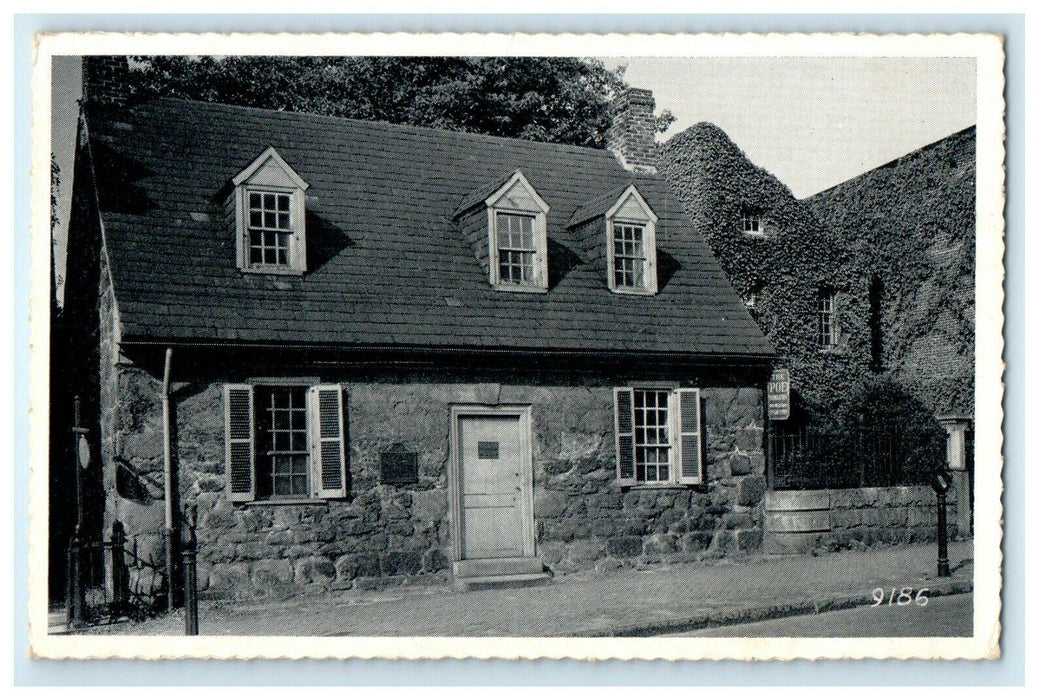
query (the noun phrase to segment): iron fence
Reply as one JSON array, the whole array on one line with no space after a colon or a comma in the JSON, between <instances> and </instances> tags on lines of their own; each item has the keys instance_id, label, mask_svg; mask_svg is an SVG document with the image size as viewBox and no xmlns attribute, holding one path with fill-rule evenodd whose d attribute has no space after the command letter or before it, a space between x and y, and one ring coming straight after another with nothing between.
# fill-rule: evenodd
<instances>
[{"instance_id":1,"label":"iron fence","mask_svg":"<svg viewBox=\"0 0 1046 700\"><path fill-rule=\"evenodd\" d=\"M115 521L108 539L89 539L74 537L67 550L67 620L70 626L79 626L110 623L122 619L143 619L159 611L165 602L169 583L162 557L142 556L140 545L146 538L161 537L162 533L138 533L128 539L121 522Z\"/></svg>"},{"instance_id":2,"label":"iron fence","mask_svg":"<svg viewBox=\"0 0 1046 700\"><path fill-rule=\"evenodd\" d=\"M806 427L788 431L772 431L770 437L770 455L772 467L772 488L781 490L903 486L929 483L931 477L946 461L946 442L928 435L916 435L902 429L873 429L847 430L828 428Z\"/></svg>"}]
</instances>

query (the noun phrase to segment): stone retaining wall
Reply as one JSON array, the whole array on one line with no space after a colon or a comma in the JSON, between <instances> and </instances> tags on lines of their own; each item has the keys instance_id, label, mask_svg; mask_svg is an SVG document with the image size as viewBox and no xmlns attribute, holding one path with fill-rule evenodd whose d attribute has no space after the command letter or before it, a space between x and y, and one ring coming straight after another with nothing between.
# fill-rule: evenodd
<instances>
[{"instance_id":1,"label":"stone retaining wall","mask_svg":"<svg viewBox=\"0 0 1046 700\"><path fill-rule=\"evenodd\" d=\"M776 491L767 493L764 503L766 522L764 550L771 553L796 553L827 546L852 546L856 544L903 543L934 540L936 536L937 500L935 493L928 485L803 491ZM954 489L948 497L949 534L954 537L957 532Z\"/></svg>"},{"instance_id":2,"label":"stone retaining wall","mask_svg":"<svg viewBox=\"0 0 1046 700\"><path fill-rule=\"evenodd\" d=\"M757 387L702 385L707 483L691 488L622 490L616 483L613 380L586 378L571 382L524 378L516 383L466 382L433 373L404 376L348 374L332 377L327 371L321 380L345 385L348 410L348 498L300 505L231 503L226 495L222 382L242 381L243 376L210 378L178 387L172 402L177 429L175 450L181 508L196 506L199 522L199 582L204 595L248 597L294 592L448 580L451 554L447 483L451 404L530 404L533 411L534 500L538 553L554 572L696 558L708 551L756 550L760 545L765 466L763 447L763 392ZM129 533L156 529L162 515L162 435L159 379L138 366L119 365L119 400L112 407L111 435L105 439L107 468L125 472L111 498L106 520L121 519ZM419 482L404 487L378 484L379 455L396 445L418 454ZM162 560L161 541L141 554Z\"/></svg>"}]
</instances>

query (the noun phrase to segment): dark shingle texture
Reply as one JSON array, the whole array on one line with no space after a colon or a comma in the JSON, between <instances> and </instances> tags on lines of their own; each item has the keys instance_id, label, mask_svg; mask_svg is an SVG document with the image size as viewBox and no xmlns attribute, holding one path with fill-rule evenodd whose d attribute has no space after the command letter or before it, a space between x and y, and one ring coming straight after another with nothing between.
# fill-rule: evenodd
<instances>
[{"instance_id":1,"label":"dark shingle texture","mask_svg":"<svg viewBox=\"0 0 1046 700\"><path fill-rule=\"evenodd\" d=\"M658 177L637 177L637 184L659 217L658 240L662 290L654 297L615 295L606 289L603 261L582 262L567 220L581 204L623 188L634 178L606 151L376 123L174 100L158 100L139 105L113 120L89 114L93 158L124 339L143 341L179 340L483 349L608 351L768 356L772 349L746 313L704 241L694 232L673 195ZM307 194L308 273L301 277L244 274L235 267L234 232L223 223L221 204L228 181L271 144L311 186ZM494 291L453 215L466 196L518 167L552 208L548 216L550 288L546 295Z\"/></svg>"}]
</instances>

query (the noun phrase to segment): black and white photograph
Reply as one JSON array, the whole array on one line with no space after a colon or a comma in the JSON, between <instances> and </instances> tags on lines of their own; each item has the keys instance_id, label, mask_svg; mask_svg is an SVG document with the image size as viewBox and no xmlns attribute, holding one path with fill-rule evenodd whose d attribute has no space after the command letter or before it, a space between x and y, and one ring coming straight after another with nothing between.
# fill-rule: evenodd
<instances>
[{"instance_id":1,"label":"black and white photograph","mask_svg":"<svg viewBox=\"0 0 1046 700\"><path fill-rule=\"evenodd\" d=\"M990 658L998 655L1002 476L1002 44L994 36L766 36L553 38L489 36L489 46L435 34L408 49L390 36L378 51L373 37L149 36L44 36L38 60L51 145L33 143L37 160L50 158L50 214L33 279L49 278L33 314L47 344L34 348L41 422L33 454L32 646L42 657L143 656L211 656L690 658Z\"/></svg>"}]
</instances>

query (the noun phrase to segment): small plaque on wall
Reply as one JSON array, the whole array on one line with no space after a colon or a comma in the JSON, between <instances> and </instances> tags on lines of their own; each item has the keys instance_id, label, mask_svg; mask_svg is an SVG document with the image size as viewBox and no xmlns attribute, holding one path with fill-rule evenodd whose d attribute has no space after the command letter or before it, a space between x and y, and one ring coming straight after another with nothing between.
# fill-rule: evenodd
<instances>
[{"instance_id":1,"label":"small plaque on wall","mask_svg":"<svg viewBox=\"0 0 1046 700\"><path fill-rule=\"evenodd\" d=\"M379 479L381 484L397 485L418 483L418 457L416 452L409 451L402 445L395 445L389 450L381 454Z\"/></svg>"}]
</instances>

